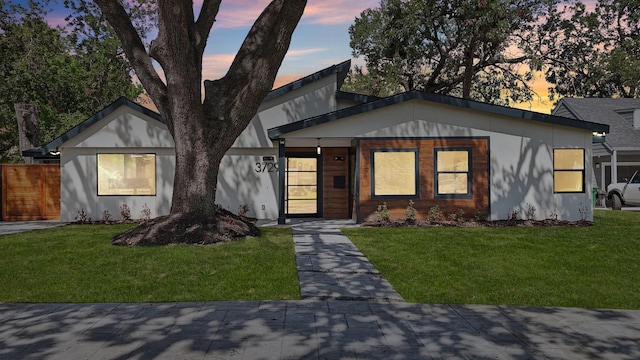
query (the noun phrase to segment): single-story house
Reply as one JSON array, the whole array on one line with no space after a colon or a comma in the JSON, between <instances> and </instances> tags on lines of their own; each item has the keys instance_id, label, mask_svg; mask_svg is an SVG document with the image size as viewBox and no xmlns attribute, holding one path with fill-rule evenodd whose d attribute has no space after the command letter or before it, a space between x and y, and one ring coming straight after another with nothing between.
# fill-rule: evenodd
<instances>
[{"instance_id":1,"label":"single-story house","mask_svg":"<svg viewBox=\"0 0 640 360\"><path fill-rule=\"evenodd\" d=\"M281 223L291 217L353 218L357 221L374 220L378 206L386 203L392 217L404 217L404 210L412 200L420 218L425 217L435 204L446 214L462 210L469 217L484 213L491 219L504 219L518 212L522 218L527 208L535 210L535 218L555 217L568 220L592 219L592 177L586 175L591 167L593 132L609 132L607 125L414 91L385 98L378 98L339 91L351 65L348 60L269 92L253 120L227 153L221 165L216 197L220 205L233 211L244 205L249 207L248 215L261 219L278 219ZM150 211L152 216L167 214L170 209L174 164L173 142L160 115L126 99L120 99L47 145L27 152L36 157L59 152L61 171L61 220L70 222L81 210L93 218L100 218L106 209L116 219L122 204L127 204L134 217L141 217L142 211Z\"/></svg>"},{"instance_id":2,"label":"single-story house","mask_svg":"<svg viewBox=\"0 0 640 360\"><path fill-rule=\"evenodd\" d=\"M630 179L636 170L640 170L640 99L620 98L562 98L553 110L551 114L592 122L596 122L609 125L610 131L606 135L605 142L594 144L593 149L593 168L598 188L605 190L610 183L621 181L625 178Z\"/></svg>"}]
</instances>

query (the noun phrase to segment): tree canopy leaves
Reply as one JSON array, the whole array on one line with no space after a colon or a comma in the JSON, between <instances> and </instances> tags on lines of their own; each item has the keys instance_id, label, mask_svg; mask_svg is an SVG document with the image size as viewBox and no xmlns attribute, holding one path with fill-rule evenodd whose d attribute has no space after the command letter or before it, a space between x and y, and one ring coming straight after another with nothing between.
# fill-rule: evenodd
<instances>
[{"instance_id":1,"label":"tree canopy leaves","mask_svg":"<svg viewBox=\"0 0 640 360\"><path fill-rule=\"evenodd\" d=\"M570 4L550 13L543 29L548 29L549 33L540 35L541 41L549 50L548 64L545 74L546 80L555 86L550 89L550 99L556 100L563 96L582 97L629 97L634 98L640 96L640 2L633 0L599 0L593 10L588 10L584 3Z\"/></svg>"},{"instance_id":2,"label":"tree canopy leaves","mask_svg":"<svg viewBox=\"0 0 640 360\"><path fill-rule=\"evenodd\" d=\"M99 19L100 12L74 13L67 19L71 25L67 28L50 26L46 20L47 2L30 2L25 5L3 2L0 14L0 75L3 80L0 84L0 150L3 162L14 162L20 159L17 149L17 126L14 103L32 103L39 107L39 144L46 143L121 96L136 98L142 91L142 87L133 83L131 76L131 67L122 53L119 42L104 20ZM82 23L76 20L82 17Z\"/></svg>"},{"instance_id":3,"label":"tree canopy leaves","mask_svg":"<svg viewBox=\"0 0 640 360\"><path fill-rule=\"evenodd\" d=\"M382 0L379 8L364 10L349 29L354 56L363 56L368 73L380 84L377 88L386 89L393 88L396 92L414 90L448 94L498 103L506 103L531 99L532 93L528 83L532 75L522 68L527 59L522 53L515 51L522 34L532 28L546 2L539 0Z\"/></svg>"},{"instance_id":4,"label":"tree canopy leaves","mask_svg":"<svg viewBox=\"0 0 640 360\"><path fill-rule=\"evenodd\" d=\"M531 81L541 74L550 83L549 98L554 101L563 96L592 97L640 97L640 3L636 0L598 0L594 10L590 10L582 3L550 0L381 0L379 8L369 9L362 12L349 29L354 56L364 58L366 69L355 68L345 85L345 89L380 96L411 90L440 93L505 105L530 101L537 95L531 87Z\"/></svg>"}]
</instances>

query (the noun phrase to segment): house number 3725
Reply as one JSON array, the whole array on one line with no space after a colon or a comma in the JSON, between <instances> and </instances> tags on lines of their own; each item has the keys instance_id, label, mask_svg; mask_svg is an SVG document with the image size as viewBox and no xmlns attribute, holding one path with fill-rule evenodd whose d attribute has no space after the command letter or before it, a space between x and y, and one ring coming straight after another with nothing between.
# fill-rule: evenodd
<instances>
[{"instance_id":1,"label":"house number 3725","mask_svg":"<svg viewBox=\"0 0 640 360\"><path fill-rule=\"evenodd\" d=\"M257 173L272 172L277 172L278 170L278 164L274 162L256 162L255 170Z\"/></svg>"}]
</instances>

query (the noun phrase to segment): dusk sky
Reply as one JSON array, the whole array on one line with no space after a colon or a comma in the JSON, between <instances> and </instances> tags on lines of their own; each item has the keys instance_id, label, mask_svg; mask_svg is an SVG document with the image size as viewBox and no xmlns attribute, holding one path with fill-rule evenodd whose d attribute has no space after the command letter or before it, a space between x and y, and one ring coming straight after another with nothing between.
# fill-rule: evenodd
<instances>
[{"instance_id":1,"label":"dusk sky","mask_svg":"<svg viewBox=\"0 0 640 360\"><path fill-rule=\"evenodd\" d=\"M337 63L352 58L348 30L355 18L365 9L379 6L379 0L309 0L303 16L293 36L291 45L276 79L276 87L295 80ZM203 79L216 79L223 76L240 46L250 27L270 0L228 0L223 2L206 48L203 66ZM535 102L522 104L520 108L549 113L552 104L546 99L547 85L543 80L534 85L539 94L543 96L544 103ZM54 12L50 14L49 20L51 24L62 23L68 11L60 4L54 6ZM351 64L363 65L362 59L354 59ZM198 12L198 5L202 0L194 1Z\"/></svg>"}]
</instances>

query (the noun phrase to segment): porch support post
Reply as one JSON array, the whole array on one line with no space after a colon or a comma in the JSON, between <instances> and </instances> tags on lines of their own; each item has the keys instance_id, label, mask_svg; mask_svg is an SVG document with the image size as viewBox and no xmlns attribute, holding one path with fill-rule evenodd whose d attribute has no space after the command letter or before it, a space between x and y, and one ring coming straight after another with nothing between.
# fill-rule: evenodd
<instances>
[{"instance_id":1,"label":"porch support post","mask_svg":"<svg viewBox=\"0 0 640 360\"><path fill-rule=\"evenodd\" d=\"M285 168L286 164L285 151L285 139L282 138L278 140L278 193L279 209L278 224L282 225L286 224L285 209Z\"/></svg>"},{"instance_id":2,"label":"porch support post","mask_svg":"<svg viewBox=\"0 0 640 360\"><path fill-rule=\"evenodd\" d=\"M614 149L612 154L611 163L611 183L616 183L618 182L617 163L617 150Z\"/></svg>"}]
</instances>

